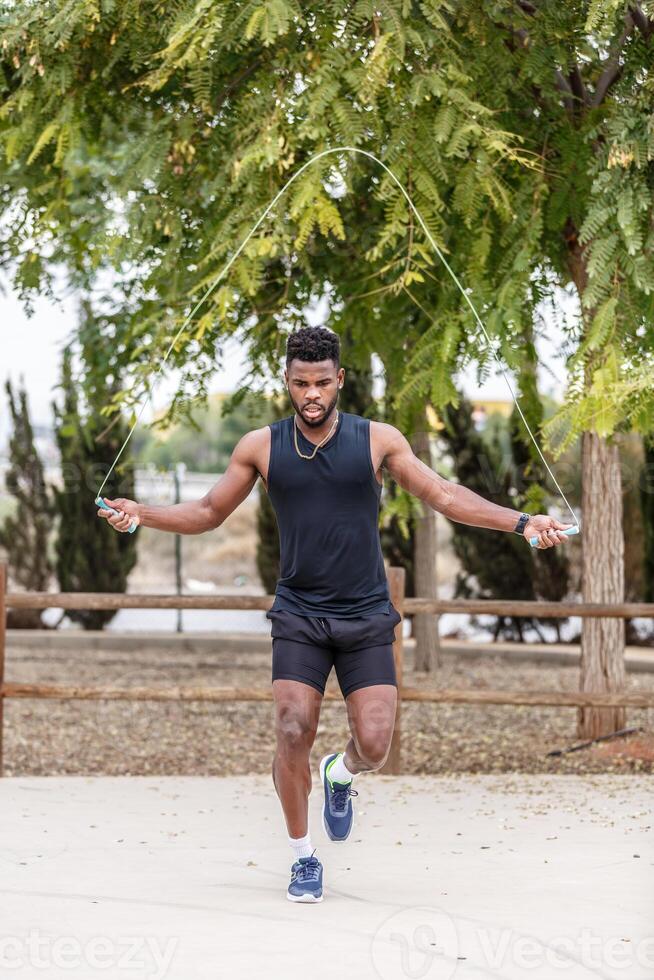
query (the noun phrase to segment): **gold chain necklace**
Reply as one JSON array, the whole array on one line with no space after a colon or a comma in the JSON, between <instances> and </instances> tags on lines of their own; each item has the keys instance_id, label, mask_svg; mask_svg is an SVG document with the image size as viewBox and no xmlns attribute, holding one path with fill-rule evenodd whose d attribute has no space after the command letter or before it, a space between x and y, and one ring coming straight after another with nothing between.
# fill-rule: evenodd
<instances>
[{"instance_id":1,"label":"gold chain necklace","mask_svg":"<svg viewBox=\"0 0 654 980\"><path fill-rule=\"evenodd\" d=\"M315 446L313 453L310 455L306 455L302 454L299 448L297 436L297 415L294 416L294 439L296 452L301 458L309 460L314 458L318 450L331 436L338 421L339 415L338 411L336 411L335 419L329 432L321 442Z\"/></svg>"}]
</instances>

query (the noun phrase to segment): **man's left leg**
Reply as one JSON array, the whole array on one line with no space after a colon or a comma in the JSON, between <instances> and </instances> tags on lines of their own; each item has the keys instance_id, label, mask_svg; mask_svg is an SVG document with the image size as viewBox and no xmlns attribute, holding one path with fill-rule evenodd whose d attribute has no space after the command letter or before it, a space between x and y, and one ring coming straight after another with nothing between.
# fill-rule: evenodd
<instances>
[{"instance_id":1,"label":"man's left leg","mask_svg":"<svg viewBox=\"0 0 654 980\"><path fill-rule=\"evenodd\" d=\"M356 794L351 785L356 773L380 769L388 755L394 728L397 700L397 681L393 651L393 642L399 615L394 609L391 615L386 614L341 621L329 618L326 622L335 647L334 664L339 684L346 702L351 737L344 752L327 755L321 760L320 773L324 791L323 826L328 837L336 841L345 840L351 831L353 815L351 796Z\"/></svg>"},{"instance_id":2,"label":"man's left leg","mask_svg":"<svg viewBox=\"0 0 654 980\"><path fill-rule=\"evenodd\" d=\"M394 728L397 702L397 687L389 684L379 684L368 687L361 688L351 693L346 700L348 720L351 736L343 755L344 764L352 775L366 771L373 771L383 767L389 752Z\"/></svg>"},{"instance_id":3,"label":"man's left leg","mask_svg":"<svg viewBox=\"0 0 654 980\"><path fill-rule=\"evenodd\" d=\"M353 812L350 796L357 795L352 786L354 776L358 773L377 770L382 767L388 755L394 728L397 700L397 687L392 684L375 684L352 691L346 698L347 713L351 736L344 752L325 756L320 763L320 773L325 795L323 814L323 826L328 837L335 841L343 841L348 837L352 826Z\"/></svg>"}]
</instances>

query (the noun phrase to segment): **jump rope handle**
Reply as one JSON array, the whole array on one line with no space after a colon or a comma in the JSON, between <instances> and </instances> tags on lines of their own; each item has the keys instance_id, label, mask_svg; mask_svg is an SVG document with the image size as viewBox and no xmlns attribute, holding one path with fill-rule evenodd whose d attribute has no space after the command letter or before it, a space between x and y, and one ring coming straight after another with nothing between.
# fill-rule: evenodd
<instances>
[{"instance_id":1,"label":"jump rope handle","mask_svg":"<svg viewBox=\"0 0 654 980\"><path fill-rule=\"evenodd\" d=\"M95 501L95 504L101 509L109 511L114 514L120 513L115 509L109 506L103 498L98 496ZM139 525L134 521L132 521L128 529L128 533L134 533Z\"/></svg>"},{"instance_id":2,"label":"jump rope handle","mask_svg":"<svg viewBox=\"0 0 654 980\"><path fill-rule=\"evenodd\" d=\"M573 526L561 532L559 532L569 536L579 534L580 530L578 526ZM536 547L538 543L538 537L532 537L529 541L531 547Z\"/></svg>"}]
</instances>

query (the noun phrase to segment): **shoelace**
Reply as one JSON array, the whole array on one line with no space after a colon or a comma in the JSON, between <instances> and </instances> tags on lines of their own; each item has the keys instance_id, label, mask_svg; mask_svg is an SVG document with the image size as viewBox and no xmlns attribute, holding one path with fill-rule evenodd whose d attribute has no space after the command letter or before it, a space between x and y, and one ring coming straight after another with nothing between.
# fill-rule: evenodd
<instances>
[{"instance_id":1,"label":"shoelace","mask_svg":"<svg viewBox=\"0 0 654 980\"><path fill-rule=\"evenodd\" d=\"M333 808L338 811L344 811L347 805L350 796L358 796L358 792L352 789L350 784L342 789L332 789L332 798Z\"/></svg>"},{"instance_id":2,"label":"shoelace","mask_svg":"<svg viewBox=\"0 0 654 980\"><path fill-rule=\"evenodd\" d=\"M298 870L294 874L293 880L302 882L318 880L320 872L320 862L312 855L308 860L302 861Z\"/></svg>"}]
</instances>

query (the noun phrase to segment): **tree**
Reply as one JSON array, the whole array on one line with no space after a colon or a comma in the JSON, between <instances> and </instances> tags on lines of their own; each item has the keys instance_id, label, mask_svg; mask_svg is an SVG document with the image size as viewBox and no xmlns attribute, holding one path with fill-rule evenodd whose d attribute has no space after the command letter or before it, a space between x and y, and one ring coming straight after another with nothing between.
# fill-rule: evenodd
<instances>
[{"instance_id":1,"label":"tree","mask_svg":"<svg viewBox=\"0 0 654 980\"><path fill-rule=\"evenodd\" d=\"M456 582L455 596L506 599L510 598L533 601L536 597L533 584L533 557L518 536L509 534L498 536L487 530L453 522L453 549L462 566ZM448 408L443 413L444 428L439 434L449 451L456 477L460 483L501 505L510 505L509 489L512 475L509 467L503 464L503 455L497 441L488 444L475 429L472 419L470 402L462 398L458 409ZM498 617L495 633L496 638L501 631L509 631L522 640L523 620L515 618Z\"/></svg>"},{"instance_id":2,"label":"tree","mask_svg":"<svg viewBox=\"0 0 654 980\"><path fill-rule=\"evenodd\" d=\"M112 386L93 372L93 354L84 343L92 332L88 307L82 332L82 369L76 373L70 348L65 349L62 364L62 406L54 405L57 442L61 456L62 486L54 493L59 517L59 530L56 547L56 571L61 590L67 592L126 592L128 574L136 564L137 534L117 534L107 522L98 519L94 499L99 483L113 461L127 433L125 424L113 424L107 432L99 411L110 401ZM124 454L110 485L104 492L107 496L134 497L134 474L129 460ZM68 610L68 617L88 630L103 628L116 614L111 610Z\"/></svg>"},{"instance_id":3,"label":"tree","mask_svg":"<svg viewBox=\"0 0 654 980\"><path fill-rule=\"evenodd\" d=\"M470 402L464 398L458 409L444 411L445 426L439 433L439 442L447 449L456 480L472 488L483 496L503 505L548 512L550 499L557 491L549 487L539 468L539 460L530 458L525 442L519 438L520 419L515 409L507 420L498 412L492 412L480 428L474 420ZM463 566L457 582L457 593L465 597L510 598L522 592L523 598L557 601L567 596L570 588L570 571L567 556L559 550L535 551L526 554L522 542L515 538L510 546L505 538L476 534L469 528L453 523L454 548ZM500 617L495 622L495 636L505 634L523 639L521 619ZM558 631L560 620L532 617L527 621L540 634L540 623L548 623ZM523 400L524 411L529 411L529 400ZM566 487L568 495L576 502L570 488ZM498 575L498 559L502 567L502 576Z\"/></svg>"},{"instance_id":4,"label":"tree","mask_svg":"<svg viewBox=\"0 0 654 980\"><path fill-rule=\"evenodd\" d=\"M5 518L0 529L0 546L8 552L8 567L13 578L24 590L42 592L47 591L52 570L50 556L50 542L54 513L52 494L46 483L43 465L36 447L30 419L27 395L24 386L16 396L8 379L5 385L13 428L9 443L10 465L5 478L6 488L16 502L14 513ZM11 628L42 628L41 610L9 610L7 622Z\"/></svg>"},{"instance_id":5,"label":"tree","mask_svg":"<svg viewBox=\"0 0 654 980\"><path fill-rule=\"evenodd\" d=\"M490 202L497 199L496 165L505 157L530 162L482 103L469 98L464 64L447 11L430 4L413 23L401 2L391 0L385 16L341 1L332 5L279 3L272 12L266 3L209 5L190 2L154 9L132 0L118 6L92 8L81 0L68 5L65 27L52 9L22 2L4 11L4 113L10 122L0 133L6 156L3 191L30 219L29 243L23 222L12 222L5 243L6 259L26 252L15 279L26 296L47 284L52 260L66 263L75 284L92 285L104 267L111 267L121 317L107 357L131 370L124 398L137 402L152 373L152 351L164 348L190 308L191 296L199 296L281 179L329 143L388 145L386 156L407 183L442 245L450 232L437 182L453 180L462 158L479 150L478 191ZM304 302L338 282L332 298L344 310L365 277L387 286L377 302L358 304L354 341L375 350L388 331L378 322L396 294L398 338L414 305L403 289L426 279L418 267L434 260L394 186L368 160L329 157L303 175L271 221L255 237L207 306L197 310L171 356L171 366L187 369L171 412L184 407L185 382L198 394L215 365L217 325L222 339L239 327L251 345L253 379L265 360L277 367L280 328L302 320ZM450 146L454 123L466 125ZM409 254L385 255L400 252L409 229Z\"/></svg>"},{"instance_id":6,"label":"tree","mask_svg":"<svg viewBox=\"0 0 654 980\"><path fill-rule=\"evenodd\" d=\"M546 431L558 450L579 435L584 442L584 599L620 600L623 583L610 567L620 553L620 483L612 433L632 426L646 434L654 422L652 296L654 280L651 169L652 22L642 6L609 0L499 3L386 0L381 6L337 0L329 5L293 0L151 5L70 0L64 17L55 7L23 1L4 7L0 139L5 156L0 196L11 212L0 261L16 265L15 282L26 299L47 287L54 263L65 264L75 285L91 286L108 267L113 272L116 331L105 357L126 377L123 403L135 404L150 381L153 363L189 317L169 362L183 374L171 411L183 411L192 395L204 396L222 338L237 332L249 345L252 367L243 385L253 387L267 367L276 371L285 330L301 320L307 302L326 293L333 303L332 325L348 318L358 347L404 361L391 396L399 419L408 420L427 399L438 409L456 400L455 371L476 358L483 374L493 361L464 298L434 257L425 235L392 179L368 159L328 156L303 173L203 307L194 306L284 181L315 153L343 143L380 154L409 190L431 233L474 299L501 359L519 374L539 303L558 286L573 287L582 309L570 339L572 384L566 406ZM621 684L621 621L587 620L582 629L584 689L609 690ZM613 729L621 716L611 708L581 712L580 734L592 735Z\"/></svg>"},{"instance_id":7,"label":"tree","mask_svg":"<svg viewBox=\"0 0 654 980\"><path fill-rule=\"evenodd\" d=\"M567 406L548 431L561 434L560 446L581 434L584 526L582 595L585 601L620 602L624 596L623 540L619 453L611 437L615 431L633 426L647 432L654 424L652 393L645 393L645 375L650 375L654 340L651 330L654 234L648 216L651 205L651 143L647 123L651 99L652 23L639 4L595 3L563 5L556 12L560 22L531 2L521 2L524 20L505 43L522 82L530 82L532 97L531 132L538 116L541 147L547 139L549 170L565 168L561 180L547 174L541 189L550 200L540 212L545 220L544 253L561 283L574 283L582 308L579 342L571 367L575 381ZM624 621L584 618L582 630L582 691L621 690L624 683ZM624 726L624 709L579 709L579 735L593 737ZM534 58L550 51L546 72L534 70Z\"/></svg>"}]
</instances>

